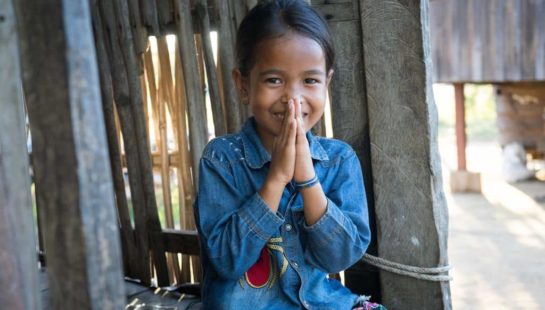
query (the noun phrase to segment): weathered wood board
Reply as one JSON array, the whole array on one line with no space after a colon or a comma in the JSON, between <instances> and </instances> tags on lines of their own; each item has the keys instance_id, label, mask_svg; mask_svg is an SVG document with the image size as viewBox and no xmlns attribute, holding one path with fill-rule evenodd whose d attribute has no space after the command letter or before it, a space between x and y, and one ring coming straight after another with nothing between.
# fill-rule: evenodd
<instances>
[{"instance_id":1,"label":"weathered wood board","mask_svg":"<svg viewBox=\"0 0 545 310\"><path fill-rule=\"evenodd\" d=\"M51 296L51 309L122 309L125 303L118 229L115 212L113 190L100 96L96 57L92 33L89 5L88 1L68 1L64 0L30 1L15 1L20 33L24 88L28 106L32 135L34 172L38 190L48 194L38 196L38 203L44 211L43 219Z\"/></svg>"},{"instance_id":2,"label":"weathered wood board","mask_svg":"<svg viewBox=\"0 0 545 310\"><path fill-rule=\"evenodd\" d=\"M328 20L331 31L336 53L336 63L334 68L335 72L331 84L331 100L332 122L334 137L345 141L351 145L357 154L361 164L364 177L372 235L372 240L367 252L376 255L377 247L374 207L374 201L370 152L369 129L369 122L367 108L367 99L365 93L365 82L363 57L361 45L363 41L359 17L359 2L355 0L351 2L340 4L335 3L327 4L323 1L312 1L312 3ZM355 292L372 296L373 300L380 300L379 274L377 269L363 262L359 262L345 272L346 285ZM336 9L340 6L343 8L350 7L351 11Z\"/></svg>"},{"instance_id":3,"label":"weathered wood board","mask_svg":"<svg viewBox=\"0 0 545 310\"><path fill-rule=\"evenodd\" d=\"M378 251L381 257L394 262L421 267L434 267L448 265L447 250L448 212L443 192L440 162L437 144L437 114L431 88L431 62L428 21L428 0L404 1L360 0L365 76L369 121L374 194L378 236ZM381 271L382 302L390 309L451 309L449 282L429 282Z\"/></svg>"},{"instance_id":4,"label":"weathered wood board","mask_svg":"<svg viewBox=\"0 0 545 310\"><path fill-rule=\"evenodd\" d=\"M0 289L0 308L21 310L25 309L34 310L40 309L38 281L35 230L32 213L32 205L30 189L30 175L25 130L25 116L21 84L20 63L15 13L12 0L0 0Z\"/></svg>"},{"instance_id":5,"label":"weathered wood board","mask_svg":"<svg viewBox=\"0 0 545 310\"><path fill-rule=\"evenodd\" d=\"M545 80L545 5L545 1L524 0L434 0L430 2L430 15L433 63L433 73L434 81L447 83L462 82L488 82L541 81Z\"/></svg>"}]
</instances>

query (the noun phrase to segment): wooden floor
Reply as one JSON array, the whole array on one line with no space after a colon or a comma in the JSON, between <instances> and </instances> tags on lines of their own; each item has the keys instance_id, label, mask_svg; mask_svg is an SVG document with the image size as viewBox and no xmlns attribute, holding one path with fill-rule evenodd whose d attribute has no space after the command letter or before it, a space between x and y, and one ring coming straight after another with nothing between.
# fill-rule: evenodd
<instances>
[{"instance_id":1,"label":"wooden floor","mask_svg":"<svg viewBox=\"0 0 545 310\"><path fill-rule=\"evenodd\" d=\"M187 295L176 292L169 292L163 289L161 290L146 287L126 279L125 284L127 300L127 305L131 305L135 306L144 304L149 305L171 306L175 309L180 310L200 310L202 306L200 299L193 295ZM49 290L47 274L43 268L40 274L40 288L42 299L42 306L44 310L49 310ZM137 308L128 306L124 309L135 309Z\"/></svg>"}]
</instances>

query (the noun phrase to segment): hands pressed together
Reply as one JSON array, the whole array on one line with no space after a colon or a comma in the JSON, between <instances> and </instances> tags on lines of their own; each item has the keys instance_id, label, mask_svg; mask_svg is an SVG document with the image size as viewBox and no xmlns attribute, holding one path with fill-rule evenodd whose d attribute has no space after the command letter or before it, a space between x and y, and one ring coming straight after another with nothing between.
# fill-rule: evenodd
<instances>
[{"instance_id":1,"label":"hands pressed together","mask_svg":"<svg viewBox=\"0 0 545 310\"><path fill-rule=\"evenodd\" d=\"M306 133L302 116L300 99L296 98L289 100L285 113L280 134L275 140L273 145L271 165L268 177L273 181L285 185L293 179L297 182L301 182L313 178L315 174L312 160L310 154L309 143L306 137Z\"/></svg>"},{"instance_id":2,"label":"hands pressed together","mask_svg":"<svg viewBox=\"0 0 545 310\"><path fill-rule=\"evenodd\" d=\"M270 170L264 185L259 194L273 211L277 210L285 186L293 180L296 182L303 182L311 179L315 176L315 172L310 152L309 142L306 137L306 132L302 115L300 98L289 99L285 113L280 134L275 140L272 149ZM320 184L301 191L304 203L304 211L307 224L311 225L317 221L326 211L327 201Z\"/></svg>"}]
</instances>

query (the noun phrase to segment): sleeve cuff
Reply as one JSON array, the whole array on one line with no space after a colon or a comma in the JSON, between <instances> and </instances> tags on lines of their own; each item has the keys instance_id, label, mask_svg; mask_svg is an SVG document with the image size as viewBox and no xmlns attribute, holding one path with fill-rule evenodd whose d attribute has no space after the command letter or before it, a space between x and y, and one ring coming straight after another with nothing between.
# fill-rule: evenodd
<instances>
[{"instance_id":1,"label":"sleeve cuff","mask_svg":"<svg viewBox=\"0 0 545 310\"><path fill-rule=\"evenodd\" d=\"M265 241L278 231L279 227L284 223L284 217L278 212L274 213L264 201L258 193L255 193L242 208L239 209L239 215L248 225L250 230L254 232L258 237Z\"/></svg>"},{"instance_id":2,"label":"sleeve cuff","mask_svg":"<svg viewBox=\"0 0 545 310\"><path fill-rule=\"evenodd\" d=\"M303 221L303 229L311 235L316 235L316 237L323 237L319 239L325 240L329 240L333 239L333 236L336 235L343 226L344 216L335 204L327 197L327 202L326 211L318 221L312 225L307 225L307 223Z\"/></svg>"}]
</instances>

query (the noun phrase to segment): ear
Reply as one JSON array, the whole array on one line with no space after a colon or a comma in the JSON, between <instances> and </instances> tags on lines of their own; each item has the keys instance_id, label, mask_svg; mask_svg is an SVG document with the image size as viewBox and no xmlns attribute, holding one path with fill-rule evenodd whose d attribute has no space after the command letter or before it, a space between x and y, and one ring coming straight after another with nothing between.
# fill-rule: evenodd
<instances>
[{"instance_id":1,"label":"ear","mask_svg":"<svg viewBox=\"0 0 545 310\"><path fill-rule=\"evenodd\" d=\"M332 69L331 68L327 74L326 83L326 87L329 87L331 81L334 73L334 70Z\"/></svg>"},{"instance_id":2,"label":"ear","mask_svg":"<svg viewBox=\"0 0 545 310\"><path fill-rule=\"evenodd\" d=\"M239 96L242 101L243 102L247 101L249 94L248 96L247 78L242 76L242 75L239 69L233 69L232 72L232 77L235 83L236 88L239 92Z\"/></svg>"}]
</instances>

